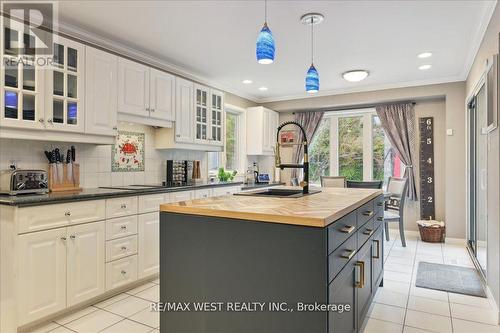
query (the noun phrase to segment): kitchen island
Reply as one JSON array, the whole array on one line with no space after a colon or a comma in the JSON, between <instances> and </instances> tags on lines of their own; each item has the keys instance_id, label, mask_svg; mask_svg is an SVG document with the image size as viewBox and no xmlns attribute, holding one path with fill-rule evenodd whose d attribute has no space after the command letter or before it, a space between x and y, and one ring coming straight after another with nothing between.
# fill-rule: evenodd
<instances>
[{"instance_id":1,"label":"kitchen island","mask_svg":"<svg viewBox=\"0 0 500 333\"><path fill-rule=\"evenodd\" d=\"M162 333L201 332L209 333L324 332L344 333L361 331L366 313L377 289L383 282L383 198L381 190L324 188L320 192L295 198L256 196L250 194L218 197L160 205L160 299L162 312L160 318Z\"/></svg>"}]
</instances>

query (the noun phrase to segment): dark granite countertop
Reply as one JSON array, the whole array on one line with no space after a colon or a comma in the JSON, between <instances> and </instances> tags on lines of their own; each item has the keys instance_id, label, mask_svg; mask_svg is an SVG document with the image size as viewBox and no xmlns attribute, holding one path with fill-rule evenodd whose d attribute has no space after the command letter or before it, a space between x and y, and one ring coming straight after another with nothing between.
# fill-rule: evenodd
<instances>
[{"instance_id":1,"label":"dark granite countertop","mask_svg":"<svg viewBox=\"0 0 500 333\"><path fill-rule=\"evenodd\" d=\"M23 207L57 203L104 199L108 198L129 196L173 192L183 191L206 188L229 186L238 186L244 184L241 182L229 182L225 183L205 183L187 186L169 187L156 186L152 187L140 186L136 188L129 186L126 188L123 186L115 188L108 187L104 188L90 188L77 192L66 193L64 192L54 192L46 194L30 194L13 196L5 195L0 195L0 205L7 205Z\"/></svg>"},{"instance_id":2,"label":"dark granite countertop","mask_svg":"<svg viewBox=\"0 0 500 333\"><path fill-rule=\"evenodd\" d=\"M262 188L276 186L287 185L283 182L272 182L267 184L263 183L257 183L253 185L244 184L242 185L242 189L243 191L248 190L250 190Z\"/></svg>"}]
</instances>

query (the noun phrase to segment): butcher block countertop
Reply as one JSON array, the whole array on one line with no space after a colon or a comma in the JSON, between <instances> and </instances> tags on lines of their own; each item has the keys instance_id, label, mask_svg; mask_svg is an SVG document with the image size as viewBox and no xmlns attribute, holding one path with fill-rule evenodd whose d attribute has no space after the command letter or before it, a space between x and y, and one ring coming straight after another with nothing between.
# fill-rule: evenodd
<instances>
[{"instance_id":1,"label":"butcher block countertop","mask_svg":"<svg viewBox=\"0 0 500 333\"><path fill-rule=\"evenodd\" d=\"M219 217L295 225L315 227L325 227L371 200L382 194L382 190L346 188L321 188L321 192L297 198L291 198L236 195L223 196L164 204L160 205L160 211L164 212L206 216L211 217ZM278 188L291 188L282 186Z\"/></svg>"}]
</instances>

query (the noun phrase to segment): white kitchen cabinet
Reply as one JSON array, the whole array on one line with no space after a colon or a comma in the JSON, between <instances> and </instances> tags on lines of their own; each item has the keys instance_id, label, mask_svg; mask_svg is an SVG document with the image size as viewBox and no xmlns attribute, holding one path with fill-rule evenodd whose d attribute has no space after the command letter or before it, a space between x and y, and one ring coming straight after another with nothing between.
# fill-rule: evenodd
<instances>
[{"instance_id":1,"label":"white kitchen cabinet","mask_svg":"<svg viewBox=\"0 0 500 333\"><path fill-rule=\"evenodd\" d=\"M160 250L159 245L159 212L155 212L151 213L143 214L138 215L138 247L139 245L138 254L138 278L146 277L154 274L159 273L159 254Z\"/></svg>"},{"instance_id":2,"label":"white kitchen cabinet","mask_svg":"<svg viewBox=\"0 0 500 333\"><path fill-rule=\"evenodd\" d=\"M192 143L194 140L194 99L194 83L188 80L177 78L176 83L176 97L175 120L175 142L181 142Z\"/></svg>"},{"instance_id":3,"label":"white kitchen cabinet","mask_svg":"<svg viewBox=\"0 0 500 333\"><path fill-rule=\"evenodd\" d=\"M105 291L105 222L101 221L67 228L67 306L69 307L99 295Z\"/></svg>"},{"instance_id":4,"label":"white kitchen cabinet","mask_svg":"<svg viewBox=\"0 0 500 333\"><path fill-rule=\"evenodd\" d=\"M210 143L214 145L220 146L224 146L225 127L224 122L225 118L224 103L224 93L213 89L210 89L210 101L211 99L210 108Z\"/></svg>"},{"instance_id":5,"label":"white kitchen cabinet","mask_svg":"<svg viewBox=\"0 0 500 333\"><path fill-rule=\"evenodd\" d=\"M34 66L25 61L20 61L21 57L18 54L17 50L11 48L9 41L19 41L26 37L30 38L30 42L35 42L35 47L40 47L41 40L35 37L33 34L25 35L23 31L17 30L12 27L0 29L0 40L5 41L1 46L1 56L2 66L0 66L0 111L0 126L5 127L31 129L45 129L44 108L44 80L45 68L37 66L35 61ZM32 57L26 56L29 60Z\"/></svg>"},{"instance_id":6,"label":"white kitchen cabinet","mask_svg":"<svg viewBox=\"0 0 500 333\"><path fill-rule=\"evenodd\" d=\"M209 96L210 92L209 88L201 85L195 84L195 99L194 103L195 109L195 117L194 121L195 131L195 142L205 144L209 143L209 123L210 119L209 114Z\"/></svg>"},{"instance_id":7,"label":"white kitchen cabinet","mask_svg":"<svg viewBox=\"0 0 500 333\"><path fill-rule=\"evenodd\" d=\"M142 117L149 117L149 67L139 63L122 58L118 58L118 111L121 113Z\"/></svg>"},{"instance_id":8,"label":"white kitchen cabinet","mask_svg":"<svg viewBox=\"0 0 500 333\"><path fill-rule=\"evenodd\" d=\"M114 289L128 284L133 282L137 280L137 255L134 255L127 257L110 262L106 264L106 290Z\"/></svg>"},{"instance_id":9,"label":"white kitchen cabinet","mask_svg":"<svg viewBox=\"0 0 500 333\"><path fill-rule=\"evenodd\" d=\"M85 133L111 136L115 136L117 132L117 93L118 57L110 53L87 46L85 56Z\"/></svg>"},{"instance_id":10,"label":"white kitchen cabinet","mask_svg":"<svg viewBox=\"0 0 500 333\"><path fill-rule=\"evenodd\" d=\"M46 129L48 130L83 133L85 128L84 124L85 76L85 46L75 41L54 34L53 37L54 54L51 68L45 71L45 107Z\"/></svg>"},{"instance_id":11,"label":"white kitchen cabinet","mask_svg":"<svg viewBox=\"0 0 500 333\"><path fill-rule=\"evenodd\" d=\"M138 196L133 196L131 197L122 197L116 198L106 199L106 218L113 218L125 216L130 215L137 214L138 204Z\"/></svg>"},{"instance_id":12,"label":"white kitchen cabinet","mask_svg":"<svg viewBox=\"0 0 500 333\"><path fill-rule=\"evenodd\" d=\"M150 98L149 109L151 118L169 121L175 121L175 116L174 112L175 108L175 76L155 69L150 69Z\"/></svg>"},{"instance_id":13,"label":"white kitchen cabinet","mask_svg":"<svg viewBox=\"0 0 500 333\"><path fill-rule=\"evenodd\" d=\"M219 187L213 188L213 191L212 196L216 197L219 196L232 195L241 191L241 187L239 186L225 186L223 187Z\"/></svg>"},{"instance_id":14,"label":"white kitchen cabinet","mask_svg":"<svg viewBox=\"0 0 500 333\"><path fill-rule=\"evenodd\" d=\"M155 212L159 211L160 205L166 202L168 202L169 198L169 194L167 193L163 193L159 194L143 195L138 197L138 213L140 214L142 213Z\"/></svg>"},{"instance_id":15,"label":"white kitchen cabinet","mask_svg":"<svg viewBox=\"0 0 500 333\"><path fill-rule=\"evenodd\" d=\"M194 199L199 199L208 198L212 197L212 193L213 193L211 188L206 188L208 189L198 189L194 191Z\"/></svg>"},{"instance_id":16,"label":"white kitchen cabinet","mask_svg":"<svg viewBox=\"0 0 500 333\"><path fill-rule=\"evenodd\" d=\"M170 202L175 203L175 202L186 201L190 200L194 198L194 191L181 191L177 192L174 192L170 193Z\"/></svg>"},{"instance_id":17,"label":"white kitchen cabinet","mask_svg":"<svg viewBox=\"0 0 500 333\"><path fill-rule=\"evenodd\" d=\"M276 135L279 119L278 113L272 110L262 107L252 107L247 109L247 122L246 120L247 128L247 155L273 155L276 142Z\"/></svg>"},{"instance_id":18,"label":"white kitchen cabinet","mask_svg":"<svg viewBox=\"0 0 500 333\"><path fill-rule=\"evenodd\" d=\"M66 307L67 252L66 245L67 241L66 228L60 228L51 230L38 232L22 235L18 237L18 268L19 272L18 279L18 320L20 326L53 313L62 310Z\"/></svg>"}]
</instances>

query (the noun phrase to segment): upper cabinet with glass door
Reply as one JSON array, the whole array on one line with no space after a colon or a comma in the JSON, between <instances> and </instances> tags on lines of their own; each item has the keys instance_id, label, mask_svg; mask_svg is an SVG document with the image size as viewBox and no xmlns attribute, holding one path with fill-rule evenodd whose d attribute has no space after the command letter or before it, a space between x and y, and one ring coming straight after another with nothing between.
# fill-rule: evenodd
<instances>
[{"instance_id":1,"label":"upper cabinet with glass door","mask_svg":"<svg viewBox=\"0 0 500 333\"><path fill-rule=\"evenodd\" d=\"M199 85L195 85L195 142L208 143L209 137L208 130L209 132L209 88Z\"/></svg>"},{"instance_id":2,"label":"upper cabinet with glass door","mask_svg":"<svg viewBox=\"0 0 500 333\"><path fill-rule=\"evenodd\" d=\"M53 54L53 60L51 69L46 71L45 76L45 112L47 125L46 128L50 130L55 130L75 132L83 132L84 130L84 69L84 45L74 41L69 40L60 36L54 35Z\"/></svg>"},{"instance_id":3,"label":"upper cabinet with glass door","mask_svg":"<svg viewBox=\"0 0 500 333\"><path fill-rule=\"evenodd\" d=\"M210 143L216 145L223 146L223 132L224 124L223 126L224 114L224 100L223 102L224 97L223 93L219 91L211 90L211 104L210 135Z\"/></svg>"},{"instance_id":4,"label":"upper cabinet with glass door","mask_svg":"<svg viewBox=\"0 0 500 333\"><path fill-rule=\"evenodd\" d=\"M15 30L15 29L2 26L1 37L2 35L1 58L2 58L0 91L2 96L0 104L1 109L0 126L24 128L43 129L44 125L43 98L42 86L44 70L38 66L37 58L36 49L40 46L41 40L29 33L25 33L22 29Z\"/></svg>"}]
</instances>

